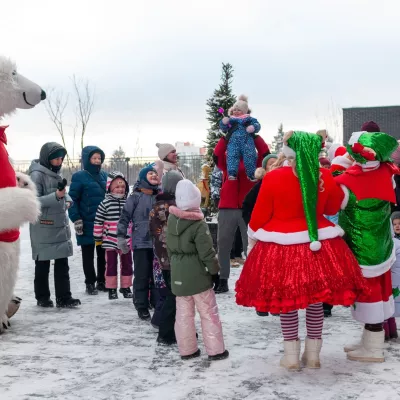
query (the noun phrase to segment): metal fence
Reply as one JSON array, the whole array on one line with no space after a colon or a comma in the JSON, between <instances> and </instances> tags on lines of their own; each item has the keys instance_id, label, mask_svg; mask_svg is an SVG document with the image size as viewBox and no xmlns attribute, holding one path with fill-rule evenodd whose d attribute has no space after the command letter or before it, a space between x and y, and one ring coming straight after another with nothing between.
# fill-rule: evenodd
<instances>
[{"instance_id":1,"label":"metal fence","mask_svg":"<svg viewBox=\"0 0 400 400\"><path fill-rule=\"evenodd\" d=\"M132 185L136 182L140 171L144 166L155 161L156 157L128 157L120 160L110 159L106 159L103 165L103 170L107 172L118 171L122 172L125 176L129 184ZM179 155L179 166L185 175L185 177L195 183L199 180L201 173L201 167L206 161L205 156L195 155ZM65 159L61 173L70 183L72 174L82 169L81 162L80 160L71 160L69 167L67 161ZM32 161L14 161L14 169L19 172L28 173L29 167Z\"/></svg>"}]
</instances>

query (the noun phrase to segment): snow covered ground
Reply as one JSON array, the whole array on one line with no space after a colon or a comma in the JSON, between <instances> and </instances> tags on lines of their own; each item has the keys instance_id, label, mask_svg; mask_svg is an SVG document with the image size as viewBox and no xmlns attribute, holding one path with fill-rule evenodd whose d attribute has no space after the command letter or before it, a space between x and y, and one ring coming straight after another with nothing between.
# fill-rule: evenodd
<instances>
[{"instance_id":1,"label":"snow covered ground","mask_svg":"<svg viewBox=\"0 0 400 400\"><path fill-rule=\"evenodd\" d=\"M131 302L125 299L109 301L106 292L91 297L84 294L84 282L79 249L75 249L75 255L70 260L72 295L81 299L82 305L78 310L38 309L33 292L33 263L31 259L28 230L25 226L22 233L22 248L21 267L16 294L23 298L21 309L12 320L12 329L0 336L0 400L51 399L69 400L84 399L142 399L185 400L197 399L296 400L301 399L336 400L371 399L392 400L400 398L400 344L392 344L387 353L387 361L382 364L364 364L347 361L342 348L346 342L360 335L360 326L351 320L349 309L334 308L333 317L326 322L321 360L323 369L289 373L279 367L282 346L279 319L275 317L259 318L252 309L241 308L235 305L234 292L218 296L226 343L231 355L229 359L212 363L207 361L201 339L201 330L199 326L200 346L203 354L201 358L187 362L181 361L176 347L165 348L156 344L156 331L147 323L139 320ZM240 273L240 269L233 269L230 283L231 289ZM302 338L304 334L304 322L301 326Z\"/></svg>"}]
</instances>

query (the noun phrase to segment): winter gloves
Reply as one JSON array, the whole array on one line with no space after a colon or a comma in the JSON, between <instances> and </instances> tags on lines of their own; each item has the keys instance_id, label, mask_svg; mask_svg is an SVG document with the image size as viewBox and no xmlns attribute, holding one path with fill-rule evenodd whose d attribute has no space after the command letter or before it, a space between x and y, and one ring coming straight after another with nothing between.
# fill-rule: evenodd
<instances>
[{"instance_id":1,"label":"winter gloves","mask_svg":"<svg viewBox=\"0 0 400 400\"><path fill-rule=\"evenodd\" d=\"M120 237L117 238L118 242L118 247L124 255L130 252L130 249L128 245L127 240L123 237L118 236Z\"/></svg>"},{"instance_id":2,"label":"winter gloves","mask_svg":"<svg viewBox=\"0 0 400 400\"><path fill-rule=\"evenodd\" d=\"M230 118L229 117L225 117L222 119L222 123L225 125L228 125L229 123Z\"/></svg>"},{"instance_id":3,"label":"winter gloves","mask_svg":"<svg viewBox=\"0 0 400 400\"><path fill-rule=\"evenodd\" d=\"M78 220L74 222L74 226L76 235L80 236L83 235L83 222L82 220Z\"/></svg>"},{"instance_id":4,"label":"winter gloves","mask_svg":"<svg viewBox=\"0 0 400 400\"><path fill-rule=\"evenodd\" d=\"M255 132L255 127L253 125L249 125L246 129L246 132L250 134L251 134Z\"/></svg>"},{"instance_id":5,"label":"winter gloves","mask_svg":"<svg viewBox=\"0 0 400 400\"><path fill-rule=\"evenodd\" d=\"M247 251L247 255L249 255L251 251L257 242L258 241L249 237L248 238L248 244Z\"/></svg>"}]
</instances>

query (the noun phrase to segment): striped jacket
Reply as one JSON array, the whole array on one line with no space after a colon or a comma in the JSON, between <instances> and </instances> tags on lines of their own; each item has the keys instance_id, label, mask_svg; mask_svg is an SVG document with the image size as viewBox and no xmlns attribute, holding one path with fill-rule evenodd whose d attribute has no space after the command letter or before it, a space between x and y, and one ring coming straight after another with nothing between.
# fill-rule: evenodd
<instances>
[{"instance_id":1,"label":"striped jacket","mask_svg":"<svg viewBox=\"0 0 400 400\"><path fill-rule=\"evenodd\" d=\"M105 199L99 204L94 223L94 238L96 242L102 242L102 247L106 249L118 249L117 240L117 226L123 209L126 202L127 196L129 189L128 183L125 181L126 185L126 192L124 198L118 198L111 193L110 192L110 187L113 180L120 178L125 179L123 174L117 171L111 173L108 175L106 188L107 192Z\"/></svg>"}]
</instances>

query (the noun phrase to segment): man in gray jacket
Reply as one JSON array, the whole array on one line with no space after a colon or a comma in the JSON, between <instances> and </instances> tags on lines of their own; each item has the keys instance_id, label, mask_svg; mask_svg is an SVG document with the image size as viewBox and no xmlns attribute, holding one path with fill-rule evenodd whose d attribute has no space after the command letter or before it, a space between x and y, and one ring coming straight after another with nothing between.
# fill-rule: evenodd
<instances>
[{"instance_id":1,"label":"man in gray jacket","mask_svg":"<svg viewBox=\"0 0 400 400\"><path fill-rule=\"evenodd\" d=\"M39 160L33 160L28 173L36 186L38 196L41 206L41 214L37 224L30 224L30 232L32 252L32 257L35 262L35 273L34 288L38 306L45 307L53 307L53 303L50 298L49 279L50 260L55 260L54 267L54 273L56 300L57 307L75 307L81 304L79 300L71 297L70 287L68 257L73 255L73 250L69 222L66 211L73 202L66 192L65 183L60 174L62 163L67 153L66 149L57 143L51 142L42 146Z\"/></svg>"}]
</instances>

